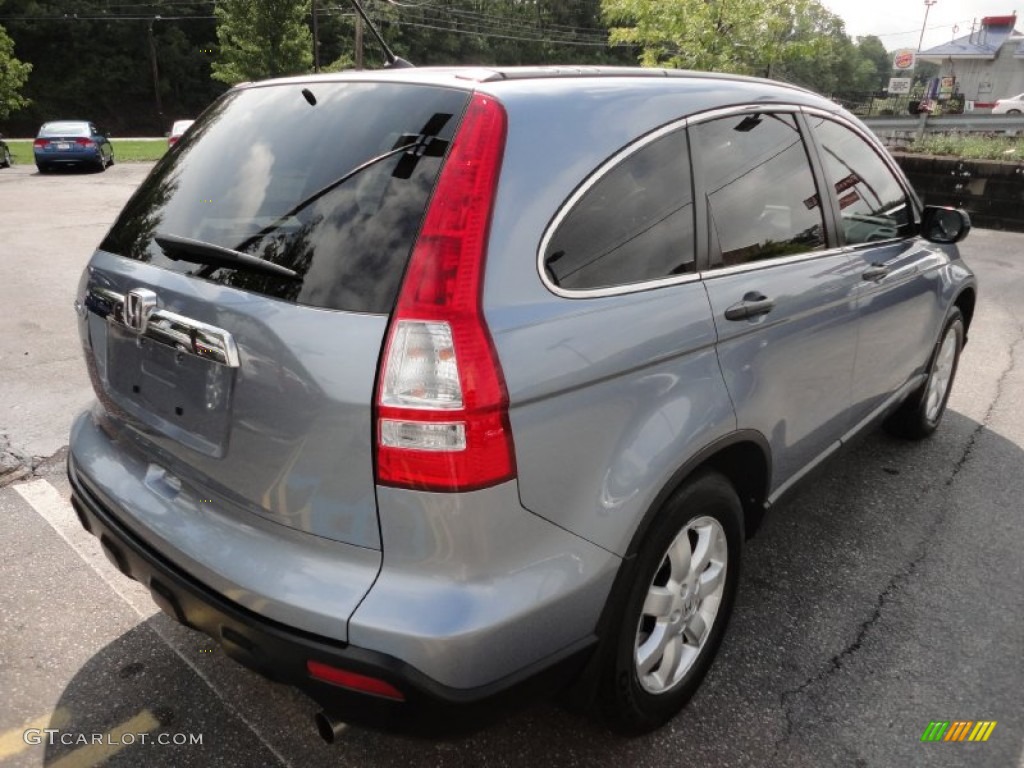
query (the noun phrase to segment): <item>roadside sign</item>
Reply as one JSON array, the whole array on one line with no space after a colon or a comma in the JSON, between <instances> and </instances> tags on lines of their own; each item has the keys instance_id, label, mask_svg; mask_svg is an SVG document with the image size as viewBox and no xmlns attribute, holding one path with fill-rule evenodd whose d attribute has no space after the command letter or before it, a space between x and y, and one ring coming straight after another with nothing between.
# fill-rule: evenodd
<instances>
[{"instance_id":1,"label":"roadside sign","mask_svg":"<svg viewBox=\"0 0 1024 768\"><path fill-rule=\"evenodd\" d=\"M894 77L889 80L887 91L891 94L908 94L910 90L912 79L910 78L898 78Z\"/></svg>"}]
</instances>

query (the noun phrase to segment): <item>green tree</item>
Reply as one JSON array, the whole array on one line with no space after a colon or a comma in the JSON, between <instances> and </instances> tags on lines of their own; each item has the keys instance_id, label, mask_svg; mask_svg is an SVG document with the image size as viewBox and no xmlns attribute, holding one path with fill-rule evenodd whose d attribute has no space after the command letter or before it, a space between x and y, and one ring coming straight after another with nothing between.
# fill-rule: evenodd
<instances>
[{"instance_id":1,"label":"green tree","mask_svg":"<svg viewBox=\"0 0 1024 768\"><path fill-rule=\"evenodd\" d=\"M278 76L296 74L308 71L312 66L312 36L309 28L310 4L307 0L220 0L216 7L219 55L212 65L212 77L229 84Z\"/></svg>"},{"instance_id":2,"label":"green tree","mask_svg":"<svg viewBox=\"0 0 1024 768\"><path fill-rule=\"evenodd\" d=\"M641 47L640 62L646 66L665 66L760 75L774 75L778 67L791 60L813 58L829 47L829 41L819 28L833 25L835 17L815 0L642 0L603 0L602 7L605 20L610 24L610 43L615 44L631 44Z\"/></svg>"},{"instance_id":3,"label":"green tree","mask_svg":"<svg viewBox=\"0 0 1024 768\"><path fill-rule=\"evenodd\" d=\"M29 101L20 94L21 88L25 83L32 68L32 64L20 62L14 55L14 42L7 34L3 26L0 26L0 119L4 119L14 112L27 105Z\"/></svg>"},{"instance_id":4,"label":"green tree","mask_svg":"<svg viewBox=\"0 0 1024 768\"><path fill-rule=\"evenodd\" d=\"M869 35L857 39L857 49L860 56L869 66L864 68L867 81L863 83L865 90L874 90L885 87L892 72L893 62L893 55L887 52L884 45L878 37Z\"/></svg>"}]
</instances>

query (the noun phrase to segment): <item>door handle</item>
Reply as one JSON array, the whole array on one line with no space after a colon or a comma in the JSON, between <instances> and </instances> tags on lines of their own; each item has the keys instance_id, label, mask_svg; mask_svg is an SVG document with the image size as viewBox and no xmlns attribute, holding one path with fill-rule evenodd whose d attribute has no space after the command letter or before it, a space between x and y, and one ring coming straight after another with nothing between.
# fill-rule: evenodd
<instances>
[{"instance_id":1,"label":"door handle","mask_svg":"<svg viewBox=\"0 0 1024 768\"><path fill-rule=\"evenodd\" d=\"M873 264L862 273L862 279L868 281L879 281L883 279L888 275L890 271L888 267L882 264Z\"/></svg>"},{"instance_id":2,"label":"door handle","mask_svg":"<svg viewBox=\"0 0 1024 768\"><path fill-rule=\"evenodd\" d=\"M725 310L725 317L729 320L741 320L748 319L769 313L775 306L774 301L757 292L750 292L745 294L742 300L732 305Z\"/></svg>"}]
</instances>

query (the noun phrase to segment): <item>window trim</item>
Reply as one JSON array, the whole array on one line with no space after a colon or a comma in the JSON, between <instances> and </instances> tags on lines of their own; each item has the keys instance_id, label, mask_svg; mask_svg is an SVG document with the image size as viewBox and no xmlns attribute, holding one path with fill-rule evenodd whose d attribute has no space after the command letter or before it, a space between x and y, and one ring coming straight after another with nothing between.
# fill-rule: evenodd
<instances>
[{"instance_id":1,"label":"window trim","mask_svg":"<svg viewBox=\"0 0 1024 768\"><path fill-rule=\"evenodd\" d=\"M887 152L879 152L878 139L841 113L801 104L768 102L728 106L690 115L668 123L627 145L606 160L574 190L562 205L545 230L538 249L536 268L543 285L552 293L563 298L581 299L623 295L665 287L829 257L866 247L875 247L908 239L906 236L864 244L847 244L838 224L838 209L820 158L821 149L806 117L815 116L834 121L851 130L866 142L894 176L911 203L915 227L920 227L921 202L899 167ZM605 175L630 156L652 142L670 133L709 121L732 116L766 111L795 114L808 157L808 162L817 186L824 186L830 204L827 212L823 209L823 218L826 229L826 247L822 250L749 262L743 264L711 269L708 261L709 245L706 217L707 213L702 196L694 194L696 272L676 277L596 289L570 290L559 287L548 278L544 265L544 254L556 230L584 195ZM700 165L693 163L691 154L691 184L694 190L702 187L703 180Z\"/></svg>"},{"instance_id":2,"label":"window trim","mask_svg":"<svg viewBox=\"0 0 1024 768\"><path fill-rule=\"evenodd\" d=\"M732 266L709 269L701 273L702 279L706 281L735 274L754 271L824 258L848 253L848 250L840 246L835 246L824 249L788 256L775 257L770 259L758 260Z\"/></svg>"},{"instance_id":3,"label":"window trim","mask_svg":"<svg viewBox=\"0 0 1024 768\"><path fill-rule=\"evenodd\" d=\"M670 134L687 130L690 121L688 117L672 121L640 137L624 147L607 159L579 185L561 206L545 230L539 245L536 262L537 272L544 286L555 295L565 298L575 299L614 296L649 290L666 286L696 282L702 278L700 269L684 275L592 289L567 289L557 285L548 277L545 265L545 253L555 233L568 215L573 212L580 201L601 179L630 157L652 143ZM698 229L695 216L694 236L694 263L699 266ZM691 195L693 191L693 179L691 170ZM687 134L687 147L689 147L689 138Z\"/></svg>"}]
</instances>

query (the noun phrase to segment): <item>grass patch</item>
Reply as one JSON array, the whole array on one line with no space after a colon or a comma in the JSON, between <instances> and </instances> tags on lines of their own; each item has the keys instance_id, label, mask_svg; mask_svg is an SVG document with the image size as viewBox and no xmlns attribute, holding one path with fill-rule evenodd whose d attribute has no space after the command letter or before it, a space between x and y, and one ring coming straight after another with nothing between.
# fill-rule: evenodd
<instances>
[{"instance_id":1,"label":"grass patch","mask_svg":"<svg viewBox=\"0 0 1024 768\"><path fill-rule=\"evenodd\" d=\"M966 159L984 159L993 160L1024 161L1024 137L991 136L956 134L930 134L916 140L901 151L908 152L959 157Z\"/></svg>"},{"instance_id":2,"label":"grass patch","mask_svg":"<svg viewBox=\"0 0 1024 768\"><path fill-rule=\"evenodd\" d=\"M167 150L167 144L166 139L148 141L112 139L111 143L114 151L115 162L130 162L153 161L160 159ZM3 139L8 146L16 164L33 165L34 161L32 146L32 140L20 139Z\"/></svg>"}]
</instances>

